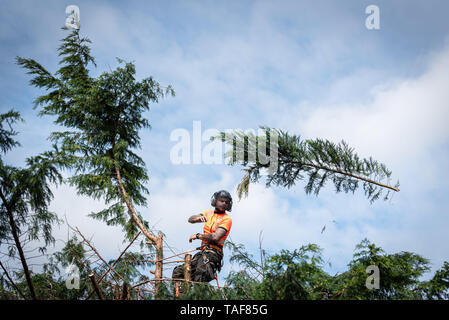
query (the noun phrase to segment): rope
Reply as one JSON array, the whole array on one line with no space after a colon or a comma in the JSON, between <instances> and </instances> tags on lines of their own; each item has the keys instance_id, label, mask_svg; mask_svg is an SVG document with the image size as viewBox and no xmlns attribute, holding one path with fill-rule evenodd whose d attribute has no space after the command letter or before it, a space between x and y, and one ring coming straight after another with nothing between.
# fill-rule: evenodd
<instances>
[{"instance_id":1,"label":"rope","mask_svg":"<svg viewBox=\"0 0 449 320\"><path fill-rule=\"evenodd\" d=\"M220 289L219 283L218 280L217 273L215 273L215 277L217 284L218 289Z\"/></svg>"},{"instance_id":2,"label":"rope","mask_svg":"<svg viewBox=\"0 0 449 320\"><path fill-rule=\"evenodd\" d=\"M157 260L148 260L146 261L157 263L155 262L160 262L171 258L185 254L198 250L200 250L200 247L193 249L177 254L176 254L172 256Z\"/></svg>"}]
</instances>

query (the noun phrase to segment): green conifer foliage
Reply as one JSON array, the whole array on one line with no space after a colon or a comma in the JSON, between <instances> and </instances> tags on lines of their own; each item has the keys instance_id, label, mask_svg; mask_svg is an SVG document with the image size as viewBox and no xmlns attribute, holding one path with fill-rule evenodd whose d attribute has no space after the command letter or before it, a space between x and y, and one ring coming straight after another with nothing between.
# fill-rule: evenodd
<instances>
[{"instance_id":1,"label":"green conifer foliage","mask_svg":"<svg viewBox=\"0 0 449 320\"><path fill-rule=\"evenodd\" d=\"M449 299L449 264L446 260L441 269L437 270L432 278L427 281L421 281L422 276L431 269L429 260L417 254L411 252L385 253L383 249L368 240L364 239L357 245L352 259L348 264L348 269L340 274L330 275L324 269L326 264L322 255L322 249L315 244L304 245L292 251L286 250L264 257L262 263L256 262L243 246L228 242L227 246L232 250L231 261L239 263L243 268L237 272L231 272L226 279L227 298L255 300L266 299L266 300L289 299L312 300L331 299L368 300L390 300ZM371 288L367 286L368 278L371 274L367 270L373 266L378 268L378 287Z\"/></svg>"},{"instance_id":2,"label":"green conifer foliage","mask_svg":"<svg viewBox=\"0 0 449 320\"><path fill-rule=\"evenodd\" d=\"M0 235L0 244L8 245L9 257L15 257L17 253L23 268L23 274L32 299L36 299L37 297L32 280L31 271L28 266L22 243L22 236L26 235L25 241L44 240L44 245L38 249L42 253L46 252L47 246L55 242L51 232L53 224L59 221L56 214L47 209L53 197L50 187L62 182L62 177L58 171L58 164L47 152L27 159L25 168L14 167L6 164L1 155L20 145L13 137L17 134L11 126L15 123L22 120L19 113L12 110L4 114L0 114Z\"/></svg>"},{"instance_id":3,"label":"green conifer foliage","mask_svg":"<svg viewBox=\"0 0 449 320\"><path fill-rule=\"evenodd\" d=\"M148 225L136 211L134 206L145 206L147 202L145 196L149 193L145 185L149 178L144 161L134 150L141 148L140 129L150 128L150 124L144 113L150 109L150 103L156 103L166 95L175 95L171 86L163 87L151 77L136 81L136 70L134 64L117 59L119 66L114 70L102 73L98 78L90 77L88 68L89 64L95 64L94 58L90 54L89 39L80 37L79 30L75 30L63 39L59 51L61 69L52 74L34 60L17 57L17 63L26 69L33 77L30 83L35 86L46 90L46 94L35 99L35 106L41 108L39 115L55 116L55 122L68 130L52 133L51 138L55 145L55 149L52 154L75 173L68 179L72 186L76 186L79 194L105 200L108 208L99 212L93 212L90 216L104 221L109 225L121 225L125 230L128 238L132 240L139 227L154 243L157 238L147 231Z\"/></svg>"},{"instance_id":4,"label":"green conifer foliage","mask_svg":"<svg viewBox=\"0 0 449 320\"><path fill-rule=\"evenodd\" d=\"M223 140L231 147L226 155L230 165L241 164L244 168L245 174L237 189L239 197L247 196L250 182L258 182L265 173L267 187L273 185L290 188L301 180L305 181L305 193L318 195L328 181L332 181L336 192L354 193L361 185L367 198L372 202L378 199L383 195L383 200L389 200L392 191L398 192L399 182L394 186L387 185L391 178L391 171L383 164L371 158L362 159L343 141L337 144L325 139L305 140L298 135L293 135L281 130L261 126L265 135L261 138L251 133L247 134L241 131L235 131L231 133L222 133L217 137ZM275 166L276 170L269 170ZM273 144L270 140L275 139ZM273 166L274 161L277 165Z\"/></svg>"}]
</instances>

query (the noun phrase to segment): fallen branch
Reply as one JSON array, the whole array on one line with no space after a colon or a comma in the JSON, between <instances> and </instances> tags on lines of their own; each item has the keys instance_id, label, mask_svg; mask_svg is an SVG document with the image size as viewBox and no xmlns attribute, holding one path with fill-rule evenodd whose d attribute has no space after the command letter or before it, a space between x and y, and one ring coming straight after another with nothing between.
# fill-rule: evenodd
<instances>
[{"instance_id":1,"label":"fallen branch","mask_svg":"<svg viewBox=\"0 0 449 320\"><path fill-rule=\"evenodd\" d=\"M163 264L178 263L184 262L184 260L172 260L174 261L163 262ZM149 262L154 263L157 261L155 260L139 260L137 261L144 262Z\"/></svg>"},{"instance_id":2,"label":"fallen branch","mask_svg":"<svg viewBox=\"0 0 449 320\"><path fill-rule=\"evenodd\" d=\"M113 268L121 258L128 249L131 246L141 233L142 232L138 232L138 233L134 238L122 252L112 265L111 267ZM108 274L111 269L109 269L99 278L98 283L102 283L101 282L106 275ZM91 291L87 297L86 300L87 300L90 298L94 291Z\"/></svg>"},{"instance_id":3,"label":"fallen branch","mask_svg":"<svg viewBox=\"0 0 449 320\"><path fill-rule=\"evenodd\" d=\"M168 281L175 282L177 281L191 283L197 284L210 285L216 287L216 285L211 284L207 282L189 281L181 278L177 279L167 278L164 278L160 279L152 279L146 280L133 286L132 288L136 288L140 286L144 285L148 283L162 281ZM223 286L222 288L224 288Z\"/></svg>"},{"instance_id":4,"label":"fallen branch","mask_svg":"<svg viewBox=\"0 0 449 320\"><path fill-rule=\"evenodd\" d=\"M194 251L199 250L199 248L195 248L178 254L172 255L172 256L161 259L151 260L146 260L144 261L156 263L158 262L161 262L174 257L186 254ZM149 242L146 243L149 244ZM184 261L183 259L182 261ZM166 263L168 263L167 261Z\"/></svg>"},{"instance_id":5,"label":"fallen branch","mask_svg":"<svg viewBox=\"0 0 449 320\"><path fill-rule=\"evenodd\" d=\"M101 260L102 262L106 264L108 268L114 272L122 281L126 282L124 278L114 269L106 262L98 252L90 243L79 230L77 227L76 230L72 228L72 230L76 231L83 239L87 244L96 254Z\"/></svg>"}]
</instances>

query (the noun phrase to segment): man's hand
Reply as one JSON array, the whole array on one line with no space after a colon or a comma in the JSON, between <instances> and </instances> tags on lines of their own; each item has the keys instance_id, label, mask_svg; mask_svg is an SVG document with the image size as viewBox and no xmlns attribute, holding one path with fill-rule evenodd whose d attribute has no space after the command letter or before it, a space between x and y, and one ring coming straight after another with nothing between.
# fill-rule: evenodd
<instances>
[{"instance_id":1,"label":"man's hand","mask_svg":"<svg viewBox=\"0 0 449 320\"><path fill-rule=\"evenodd\" d=\"M196 237L196 234L194 234L190 236L189 241L191 244L192 240L200 239Z\"/></svg>"},{"instance_id":2,"label":"man's hand","mask_svg":"<svg viewBox=\"0 0 449 320\"><path fill-rule=\"evenodd\" d=\"M192 242L192 240L198 239L207 241L212 242L218 243L218 241L226 234L227 230L221 227L218 227L216 231L214 233L210 234L199 234L199 236L197 239L196 234L190 236L189 241L190 242Z\"/></svg>"},{"instance_id":3,"label":"man's hand","mask_svg":"<svg viewBox=\"0 0 449 320\"><path fill-rule=\"evenodd\" d=\"M189 223L193 223L206 222L207 220L207 219L204 215L200 214L195 215L191 216L188 220Z\"/></svg>"}]
</instances>

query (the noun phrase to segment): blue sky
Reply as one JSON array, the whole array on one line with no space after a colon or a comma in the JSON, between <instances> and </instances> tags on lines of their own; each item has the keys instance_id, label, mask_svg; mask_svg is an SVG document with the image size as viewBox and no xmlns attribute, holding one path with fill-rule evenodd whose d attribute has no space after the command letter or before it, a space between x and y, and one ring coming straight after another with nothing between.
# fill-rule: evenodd
<instances>
[{"instance_id":1,"label":"blue sky","mask_svg":"<svg viewBox=\"0 0 449 320\"><path fill-rule=\"evenodd\" d=\"M26 121L18 127L21 146L5 158L11 164L22 165L25 158L50 147L46 136L55 129L50 118L38 118L31 101L43 92L28 86L29 77L14 64L14 56L32 57L51 71L57 70L59 40L64 37L65 8L72 3L80 7L81 33L92 40L92 53L96 59L98 69L92 69L93 76L116 67L116 57L135 62L139 78L152 76L163 85L172 84L177 97L164 99L147 113L153 130L142 132L142 154L150 175L148 208L142 208L141 213L150 223L167 234L167 242L180 251L193 248L187 241L190 234L200 231L200 225L187 225L188 215L207 210L212 192L225 188L234 194L241 177L241 169L222 165L175 165L170 162L170 150L177 143L169 140L172 130L183 128L192 133L193 121L201 121L202 129L257 129L259 125L268 125L310 138L321 137L337 142L343 139L363 157L370 156L386 164L401 183L401 190L388 202L377 201L371 206L360 191L353 195L335 194L330 185L318 197L305 195L302 181L289 190L251 185L249 198L236 202L231 214L234 220L231 237L234 242L242 243L257 255L259 233L263 230L263 246L269 252L295 248L308 243L316 243L323 247L325 259L331 261L328 272L342 272L351 258L355 245L366 237L389 252L412 251L430 259L435 270L449 257L448 214L448 175L443 169L448 161L449 71L449 29L447 1L131 1L125 2L113 1L5 1L0 12L0 83L2 112L13 107L21 112ZM115 257L123 245L120 231L85 217L89 212L103 207L101 203L79 197L73 189L63 186L56 190L52 208L90 236L106 256ZM380 30L367 30L365 8L372 3L380 7ZM62 227L55 232L62 240L66 239L66 229ZM226 275L232 266L228 263L221 275Z\"/></svg>"}]
</instances>

